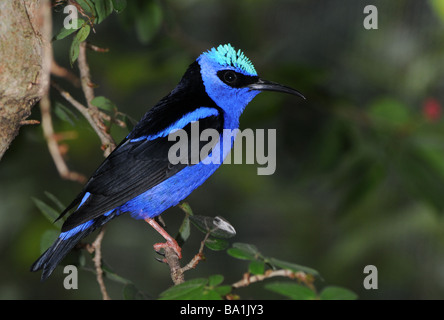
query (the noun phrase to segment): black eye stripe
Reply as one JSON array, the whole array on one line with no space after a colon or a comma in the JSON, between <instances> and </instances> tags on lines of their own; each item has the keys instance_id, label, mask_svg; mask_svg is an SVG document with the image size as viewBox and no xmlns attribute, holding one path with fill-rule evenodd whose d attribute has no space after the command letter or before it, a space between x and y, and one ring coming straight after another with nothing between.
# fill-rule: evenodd
<instances>
[{"instance_id":1,"label":"black eye stripe","mask_svg":"<svg viewBox=\"0 0 444 320\"><path fill-rule=\"evenodd\" d=\"M247 76L243 74L236 72L232 70L221 70L217 72L217 75L221 81L233 88L241 88L258 81L258 77L256 76Z\"/></svg>"},{"instance_id":2,"label":"black eye stripe","mask_svg":"<svg viewBox=\"0 0 444 320\"><path fill-rule=\"evenodd\" d=\"M237 76L235 72L228 71L223 74L224 80L225 83L229 83L231 84L236 82L237 78Z\"/></svg>"}]
</instances>

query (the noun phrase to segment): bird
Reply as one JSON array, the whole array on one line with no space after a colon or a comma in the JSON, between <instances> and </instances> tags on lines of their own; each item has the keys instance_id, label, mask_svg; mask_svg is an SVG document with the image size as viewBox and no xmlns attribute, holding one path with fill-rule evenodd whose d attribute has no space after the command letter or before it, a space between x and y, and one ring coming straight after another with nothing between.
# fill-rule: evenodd
<instances>
[{"instance_id":1,"label":"bird","mask_svg":"<svg viewBox=\"0 0 444 320\"><path fill-rule=\"evenodd\" d=\"M184 161L172 164L167 153L176 141L169 139L169 135L180 130L190 133L194 124L199 124L199 133L206 129L218 130L219 135L219 145L227 142L231 149L234 138L224 142L223 130L238 129L240 117L245 108L256 95L264 91L273 91L287 93L306 99L299 91L275 82L265 80L259 77L252 63L241 50L237 50L229 43L203 52L187 69L175 88L144 114L142 118L94 172L85 184L81 191L59 216L56 221L68 214L61 228L60 234L53 244L31 265L31 272L42 270L41 281L46 280L58 265L80 240L118 216L127 213L133 218L146 221L165 238L166 242L153 244L154 250L158 252L167 247L171 247L180 259L182 255L181 249L177 242L155 221L156 217L169 208L177 205L202 184L215 172L229 152L226 148L220 151L221 161L213 161L209 163ZM193 155L189 153L181 156L189 159ZM203 143L199 142L199 148L203 148Z\"/></svg>"}]
</instances>

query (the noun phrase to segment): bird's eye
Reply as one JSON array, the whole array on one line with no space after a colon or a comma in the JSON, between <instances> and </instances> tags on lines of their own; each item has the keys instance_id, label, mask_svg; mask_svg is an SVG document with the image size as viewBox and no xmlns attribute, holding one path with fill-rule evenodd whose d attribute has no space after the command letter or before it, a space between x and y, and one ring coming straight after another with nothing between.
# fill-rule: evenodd
<instances>
[{"instance_id":1,"label":"bird's eye","mask_svg":"<svg viewBox=\"0 0 444 320\"><path fill-rule=\"evenodd\" d=\"M231 70L224 69L226 70L221 70L217 72L217 75L219 79L227 85L233 88L240 88L244 87L249 84L257 81L258 77L256 77L246 76L242 74L230 69Z\"/></svg>"},{"instance_id":2,"label":"bird's eye","mask_svg":"<svg viewBox=\"0 0 444 320\"><path fill-rule=\"evenodd\" d=\"M223 76L224 82L228 83L226 84L231 84L235 82L237 80L237 76L235 72L231 71L226 71Z\"/></svg>"}]
</instances>

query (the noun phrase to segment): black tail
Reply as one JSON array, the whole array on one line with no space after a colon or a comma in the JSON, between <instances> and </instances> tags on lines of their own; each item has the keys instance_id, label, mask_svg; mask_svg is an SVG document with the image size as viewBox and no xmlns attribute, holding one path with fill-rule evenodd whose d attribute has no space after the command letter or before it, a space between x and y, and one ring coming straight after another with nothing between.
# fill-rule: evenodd
<instances>
[{"instance_id":1,"label":"black tail","mask_svg":"<svg viewBox=\"0 0 444 320\"><path fill-rule=\"evenodd\" d=\"M116 214L112 213L107 216L102 216L95 218L93 224L88 228L77 233L69 238L65 240L59 238L54 242L52 246L45 251L33 264L30 270L34 272L43 269L41 280L43 281L47 279L61 261L81 239L85 237L98 228L102 226L116 216Z\"/></svg>"}]
</instances>

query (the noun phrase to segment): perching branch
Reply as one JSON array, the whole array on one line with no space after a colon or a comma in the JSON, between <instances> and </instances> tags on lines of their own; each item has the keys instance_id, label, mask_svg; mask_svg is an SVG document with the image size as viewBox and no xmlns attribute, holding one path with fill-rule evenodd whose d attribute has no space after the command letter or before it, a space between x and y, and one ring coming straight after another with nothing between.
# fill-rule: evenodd
<instances>
[{"instance_id":1,"label":"perching branch","mask_svg":"<svg viewBox=\"0 0 444 320\"><path fill-rule=\"evenodd\" d=\"M55 165L60 175L64 179L80 182L78 183L85 183L87 179L84 175L70 170L67 165L63 157L53 128L52 119L50 111L51 107L49 96L46 93L40 102L41 118L41 122L44 135L47 142L48 148Z\"/></svg>"},{"instance_id":2,"label":"perching branch","mask_svg":"<svg viewBox=\"0 0 444 320\"><path fill-rule=\"evenodd\" d=\"M102 120L117 121L102 112L95 106L91 103L95 96L93 89L94 85L91 80L90 71L86 58L86 48L91 47L84 42L80 46L78 61L80 73L80 84L88 106L84 105L71 96L72 95L55 82L51 81L51 86L56 89L65 100L66 100L84 116L96 133L101 141L105 157L110 154L116 146L113 139L109 133L107 128ZM199 252L185 267L181 268L179 259L176 253L172 248L165 247L165 261L169 265L172 279L175 284L184 283L184 272L185 272L195 267L199 261L204 259L203 250L205 242L209 235L208 233L201 244ZM95 253L94 258L97 279L104 300L110 300L103 279L103 271L101 265L101 243L104 233L103 228L93 243L87 246L88 252ZM67 168L62 156L58 151L57 141L55 141L49 112L45 112L45 122L42 111L42 123L49 130L45 134L48 140L48 145L59 172L68 172L73 175ZM61 76L68 77L72 80L76 80L73 76L61 68L57 68L54 72ZM103 51L93 47L92 50ZM68 174L61 174L65 178ZM117 125L124 125L119 123Z\"/></svg>"},{"instance_id":3,"label":"perching branch","mask_svg":"<svg viewBox=\"0 0 444 320\"><path fill-rule=\"evenodd\" d=\"M88 107L92 109L97 108L90 103L95 97L93 88L93 84L91 80L90 69L86 59L86 43L82 42L80 45L78 60L78 64L80 73L81 86L87 102Z\"/></svg>"},{"instance_id":4,"label":"perching branch","mask_svg":"<svg viewBox=\"0 0 444 320\"><path fill-rule=\"evenodd\" d=\"M51 74L58 77L63 78L64 78L69 81L76 87L80 87L80 80L77 75L74 74L74 73L67 69L61 66L54 60L52 60L51 69Z\"/></svg>"},{"instance_id":5,"label":"perching branch","mask_svg":"<svg viewBox=\"0 0 444 320\"><path fill-rule=\"evenodd\" d=\"M102 144L102 148L104 151L104 156L107 157L116 146L115 142L109 133L107 128L102 119L102 114L97 107L90 102L95 98L93 87L94 85L91 80L90 71L89 66L86 59L86 43L82 42L80 45L78 60L78 64L80 72L81 83L82 89L86 99L88 108L89 117L91 120L87 119L93 127L100 139Z\"/></svg>"},{"instance_id":6,"label":"perching branch","mask_svg":"<svg viewBox=\"0 0 444 320\"><path fill-rule=\"evenodd\" d=\"M102 293L103 300L111 300L107 292L103 279L103 271L101 267L101 242L103 238L104 234L104 230L102 227L102 231L98 235L94 242L89 246L88 245L88 250L90 253L95 252L94 261L96 272L97 281L99 285L100 289ZM96 132L101 132L100 128L96 124L96 123L90 114L88 108L76 100L66 91L62 89L59 85L54 82L51 82L52 87L53 87L73 106L86 118ZM55 160L56 166L58 162L64 163L63 158L57 160ZM56 148L48 141L48 145L50 149L52 155L51 148ZM43 122L43 111L42 113L42 124ZM113 151L111 149L109 152Z\"/></svg>"},{"instance_id":7,"label":"perching branch","mask_svg":"<svg viewBox=\"0 0 444 320\"><path fill-rule=\"evenodd\" d=\"M294 272L290 270L284 269L278 270L267 270L264 274L251 276L249 273L244 274L244 278L231 285L234 289L238 288L245 287L253 283L265 280L273 277L280 276L298 280L306 285L311 289L314 290L312 282L313 282L307 274L303 272Z\"/></svg>"},{"instance_id":8,"label":"perching branch","mask_svg":"<svg viewBox=\"0 0 444 320\"><path fill-rule=\"evenodd\" d=\"M100 232L92 244L87 245L87 249L90 254L95 253L93 260L95 266L96 272L96 277L102 294L103 300L111 300L107 292L106 287L103 280L103 273L101 259L102 255L101 254L101 243L103 239L105 231L105 227L102 227L101 231Z\"/></svg>"},{"instance_id":9,"label":"perching branch","mask_svg":"<svg viewBox=\"0 0 444 320\"><path fill-rule=\"evenodd\" d=\"M184 282L184 276L182 268L180 266L180 261L176 253L173 248L167 247L164 250L165 256L165 260L170 269L171 278L174 284L176 285Z\"/></svg>"},{"instance_id":10,"label":"perching branch","mask_svg":"<svg viewBox=\"0 0 444 320\"><path fill-rule=\"evenodd\" d=\"M101 141L105 157L109 155L116 146L114 141L103 122L102 119L110 118L95 107L91 102L94 98L93 86L91 82L89 67L86 60L86 46L83 42L80 47L78 62L80 73L80 83L87 103L87 107L72 97L70 93L61 88L58 84L52 81L51 84L60 94L64 98L84 116L96 133ZM60 153L58 145L53 132L51 117L49 111L49 99L46 106L44 103L45 108L42 111L42 123L50 152L59 171L64 178L76 178L80 182L85 182L87 179L80 175L83 181L80 181L79 175L69 170ZM97 280L104 300L110 300L103 279L103 271L101 265L101 244L104 234L103 228L93 243L87 247L89 252L95 254L93 260L95 265ZM60 67L53 72L61 76L67 77L75 82L77 78L69 72ZM54 62L52 67L58 67Z\"/></svg>"},{"instance_id":11,"label":"perching branch","mask_svg":"<svg viewBox=\"0 0 444 320\"><path fill-rule=\"evenodd\" d=\"M203 254L203 250L206 242L210 234L210 232L207 232L204 239L201 243L199 251L193 258L189 263L182 268L182 272L184 272L195 268L199 262L200 261L205 259L205 258Z\"/></svg>"},{"instance_id":12,"label":"perching branch","mask_svg":"<svg viewBox=\"0 0 444 320\"><path fill-rule=\"evenodd\" d=\"M71 94L65 90L59 85L51 80L51 86L55 88L59 92L61 96L80 112L89 123L93 129L99 137L102 143L102 146L108 146L107 150L104 154L105 158L115 147L115 143L112 137L105 131L102 131L106 128L101 120L96 119L110 119L110 117L97 109L91 112L92 109L88 108L71 96Z\"/></svg>"},{"instance_id":13,"label":"perching branch","mask_svg":"<svg viewBox=\"0 0 444 320\"><path fill-rule=\"evenodd\" d=\"M188 264L183 267L180 266L180 261L176 253L172 248L166 247L165 250L165 259L166 263L170 268L170 272L172 280L175 285L183 283L185 281L184 277L184 273L189 270L195 268L200 261L205 259L203 254L203 250L205 245L205 243L211 233L209 231L201 243L199 251L191 260Z\"/></svg>"}]
</instances>

